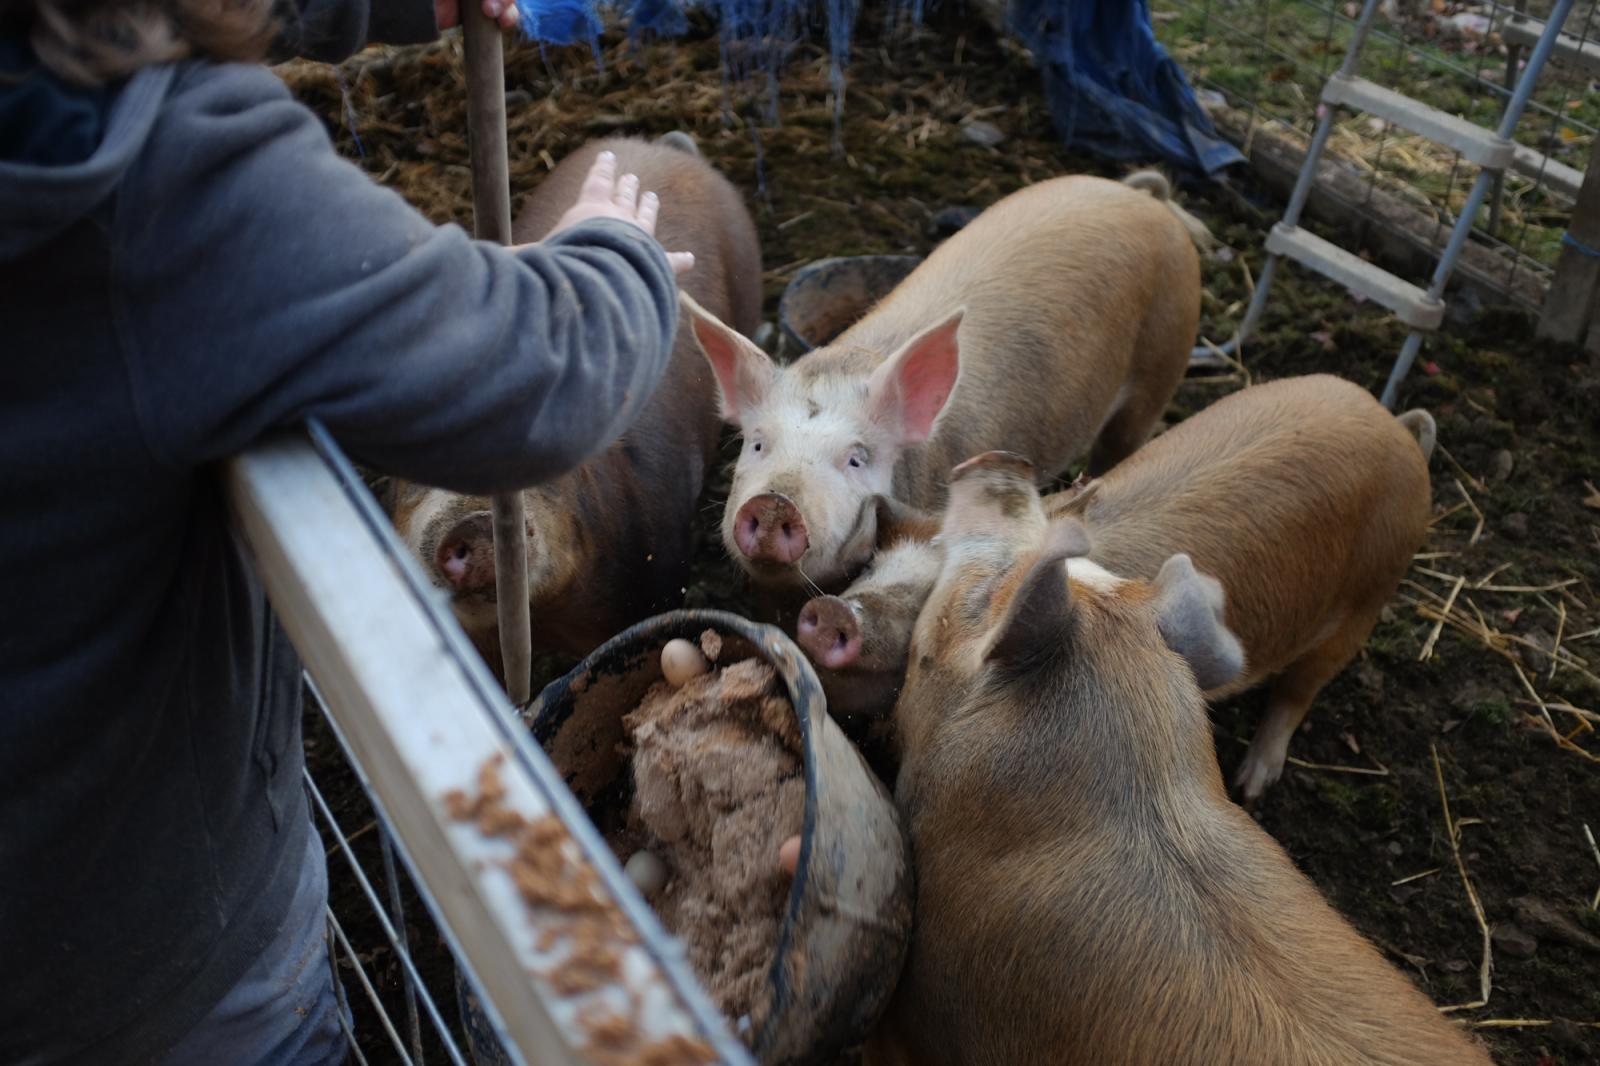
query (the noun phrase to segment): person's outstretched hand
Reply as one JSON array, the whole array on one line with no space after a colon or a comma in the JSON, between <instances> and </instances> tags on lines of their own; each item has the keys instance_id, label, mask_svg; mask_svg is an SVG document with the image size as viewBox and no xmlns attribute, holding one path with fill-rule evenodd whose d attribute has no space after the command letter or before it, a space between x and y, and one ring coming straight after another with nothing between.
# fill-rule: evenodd
<instances>
[{"instance_id":1,"label":"person's outstretched hand","mask_svg":"<svg viewBox=\"0 0 1600 1066\"><path fill-rule=\"evenodd\" d=\"M497 22L503 31L511 31L517 27L519 19L519 11L513 0L481 0L485 16ZM434 0L436 23L441 31L452 28L460 24L460 0Z\"/></svg>"},{"instance_id":2,"label":"person's outstretched hand","mask_svg":"<svg viewBox=\"0 0 1600 1066\"><path fill-rule=\"evenodd\" d=\"M613 218L635 225L653 238L660 204L656 193L647 191L641 196L637 175L626 174L616 179L616 156L607 150L598 156L583 183L577 200L550 230L550 236L589 220L600 218ZM667 252L667 257L675 274L681 275L694 267L694 256L689 252Z\"/></svg>"}]
</instances>

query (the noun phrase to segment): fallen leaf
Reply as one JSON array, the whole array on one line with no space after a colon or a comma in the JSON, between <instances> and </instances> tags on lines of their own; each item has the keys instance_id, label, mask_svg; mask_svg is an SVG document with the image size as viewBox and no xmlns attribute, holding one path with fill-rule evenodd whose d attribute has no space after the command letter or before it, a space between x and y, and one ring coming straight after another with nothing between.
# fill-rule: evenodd
<instances>
[{"instance_id":1,"label":"fallen leaf","mask_svg":"<svg viewBox=\"0 0 1600 1066\"><path fill-rule=\"evenodd\" d=\"M1524 610L1524 607L1518 607L1504 611L1500 614L1507 624L1515 624Z\"/></svg>"},{"instance_id":2,"label":"fallen leaf","mask_svg":"<svg viewBox=\"0 0 1600 1066\"><path fill-rule=\"evenodd\" d=\"M1584 484L1589 491L1588 495L1581 500L1583 506L1593 509L1600 510L1600 489L1597 489L1594 483L1585 479Z\"/></svg>"},{"instance_id":3,"label":"fallen leaf","mask_svg":"<svg viewBox=\"0 0 1600 1066\"><path fill-rule=\"evenodd\" d=\"M1348 730L1341 734L1341 738L1348 748L1355 754L1359 755L1361 752L1361 747L1358 741Z\"/></svg>"}]
</instances>

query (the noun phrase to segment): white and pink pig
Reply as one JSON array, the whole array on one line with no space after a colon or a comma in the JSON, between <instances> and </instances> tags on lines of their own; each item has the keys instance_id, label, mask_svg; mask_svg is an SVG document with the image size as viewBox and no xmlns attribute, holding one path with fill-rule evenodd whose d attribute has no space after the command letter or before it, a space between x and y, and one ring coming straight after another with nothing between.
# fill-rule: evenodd
<instances>
[{"instance_id":1,"label":"white and pink pig","mask_svg":"<svg viewBox=\"0 0 1600 1066\"><path fill-rule=\"evenodd\" d=\"M1145 172L1123 183L1085 176L1062 177L1030 186L999 201L938 248L901 284L837 339L782 368L738 333L686 300L697 337L717 374L724 418L741 429L743 440L721 529L727 549L757 584L770 592L842 587L870 557L877 541L875 497L886 497L927 509L943 503L947 470L967 456L1001 447L1023 454L1048 478L1087 451L1090 472L1103 472L1138 447L1155 425L1187 367L1200 313L1199 225L1170 202L1167 184Z\"/></svg>"}]
</instances>

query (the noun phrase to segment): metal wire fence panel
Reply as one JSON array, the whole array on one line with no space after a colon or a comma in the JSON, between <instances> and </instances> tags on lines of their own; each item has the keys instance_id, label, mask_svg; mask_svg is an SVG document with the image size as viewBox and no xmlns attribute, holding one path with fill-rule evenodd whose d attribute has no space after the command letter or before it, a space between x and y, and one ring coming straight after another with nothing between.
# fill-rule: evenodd
<instances>
[{"instance_id":1,"label":"metal wire fence panel","mask_svg":"<svg viewBox=\"0 0 1600 1066\"><path fill-rule=\"evenodd\" d=\"M1344 55L1361 5L1340 0L1151 0L1156 35L1185 69L1222 129L1242 143L1248 156L1265 138L1303 150L1316 121L1324 84ZM1574 59L1573 52L1600 52L1599 4L1590 0L1575 5L1555 60L1542 71L1534 96L1514 135L1517 155L1475 220L1471 241L1494 255L1477 257L1492 284L1525 300L1532 281L1539 290L1556 262L1600 116L1600 94L1594 91L1600 68ZM1551 0L1446 4L1443 0L1390 0L1366 44L1357 73L1368 80L1491 130L1498 124L1528 55L1529 28L1536 34ZM1418 246L1442 247L1479 170L1458 152L1357 110L1339 113L1329 141L1328 157L1344 173L1334 189L1320 189L1354 214L1397 203L1417 217L1401 228Z\"/></svg>"},{"instance_id":2,"label":"metal wire fence panel","mask_svg":"<svg viewBox=\"0 0 1600 1066\"><path fill-rule=\"evenodd\" d=\"M468 1066L469 1060L461 1044L454 1000L453 961L420 900L417 885L395 862L391 831L365 792L358 772L352 767L319 691L307 676L308 703L316 715L313 745L328 745L304 778L315 825L322 835L329 862L330 905L329 910L330 946L351 1019L347 1025L353 1061L399 1062L419 1066L431 1061ZM346 824L334 811L335 804L358 816L359 824Z\"/></svg>"}]
</instances>

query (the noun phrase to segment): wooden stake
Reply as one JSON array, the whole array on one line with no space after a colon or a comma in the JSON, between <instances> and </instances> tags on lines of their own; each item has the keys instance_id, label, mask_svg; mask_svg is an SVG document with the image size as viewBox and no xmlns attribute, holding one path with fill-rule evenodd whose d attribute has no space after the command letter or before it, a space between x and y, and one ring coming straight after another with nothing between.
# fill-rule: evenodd
<instances>
[{"instance_id":1,"label":"wooden stake","mask_svg":"<svg viewBox=\"0 0 1600 1066\"><path fill-rule=\"evenodd\" d=\"M511 223L502 30L473 0L462 0L460 7L465 49L465 75L476 237L505 245L511 242ZM527 563L527 538L523 501L520 491L494 495L492 501L497 613L503 669L509 699L517 707L527 703L531 694L531 642Z\"/></svg>"},{"instance_id":2,"label":"wooden stake","mask_svg":"<svg viewBox=\"0 0 1600 1066\"><path fill-rule=\"evenodd\" d=\"M1537 336L1573 343L1582 343L1595 321L1595 304L1600 301L1600 260L1592 252L1600 242L1600 137L1591 148L1589 165L1592 169L1586 173L1572 213L1567 231L1574 243L1564 243L1543 307L1537 330Z\"/></svg>"}]
</instances>

